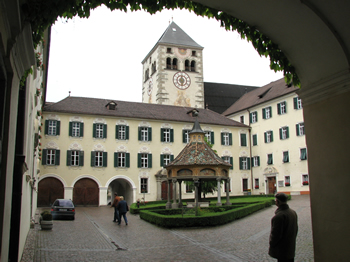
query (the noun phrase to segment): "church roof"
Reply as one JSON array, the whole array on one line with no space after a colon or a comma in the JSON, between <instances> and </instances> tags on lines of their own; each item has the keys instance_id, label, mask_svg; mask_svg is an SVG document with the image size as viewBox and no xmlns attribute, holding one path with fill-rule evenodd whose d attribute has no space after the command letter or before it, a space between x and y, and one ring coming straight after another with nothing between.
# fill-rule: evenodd
<instances>
[{"instance_id":1,"label":"church roof","mask_svg":"<svg viewBox=\"0 0 350 262\"><path fill-rule=\"evenodd\" d=\"M159 39L155 45L143 60L142 63L143 63L159 44L163 44L176 45L184 48L189 47L203 49L203 47L198 44L186 33L174 22L171 22L167 28Z\"/></svg>"},{"instance_id":2,"label":"church roof","mask_svg":"<svg viewBox=\"0 0 350 262\"><path fill-rule=\"evenodd\" d=\"M208 82L204 82L204 97L205 107L216 112L221 114L237 101L238 99L246 93L258 88L260 87L255 86L250 86L230 84L218 83Z\"/></svg>"},{"instance_id":3,"label":"church roof","mask_svg":"<svg viewBox=\"0 0 350 262\"><path fill-rule=\"evenodd\" d=\"M283 78L256 89L244 95L241 98L225 111L221 114L227 116L235 113L269 101L293 92L296 92L300 88L292 86L288 86Z\"/></svg>"},{"instance_id":4,"label":"church roof","mask_svg":"<svg viewBox=\"0 0 350 262\"><path fill-rule=\"evenodd\" d=\"M152 120L174 121L179 122L194 122L195 118L190 114L187 113L195 108L164 105L121 101L108 99L104 99L80 97L74 97L70 96L58 102L45 104L43 112L48 112L78 114L93 115L111 117L147 119ZM198 120L202 123L208 124L229 126L238 127L247 127L246 125L227 118L213 111L206 109L196 109L198 112ZM111 111L111 107L106 107L112 100L116 104L115 109Z\"/></svg>"},{"instance_id":5,"label":"church roof","mask_svg":"<svg viewBox=\"0 0 350 262\"><path fill-rule=\"evenodd\" d=\"M160 38L157 43L170 44L179 45L189 47L204 48L198 44L188 35L174 22L172 22L168 27Z\"/></svg>"}]
</instances>

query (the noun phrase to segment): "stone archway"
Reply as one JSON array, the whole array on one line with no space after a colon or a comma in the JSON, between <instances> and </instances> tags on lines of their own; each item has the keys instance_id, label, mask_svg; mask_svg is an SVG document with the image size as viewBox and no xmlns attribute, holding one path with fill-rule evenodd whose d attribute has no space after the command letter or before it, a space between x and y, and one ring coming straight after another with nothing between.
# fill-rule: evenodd
<instances>
[{"instance_id":1,"label":"stone archway","mask_svg":"<svg viewBox=\"0 0 350 262\"><path fill-rule=\"evenodd\" d=\"M89 178L82 178L75 183L73 190L73 201L76 206L98 206L99 204L99 188L96 182Z\"/></svg>"},{"instance_id":2,"label":"stone archway","mask_svg":"<svg viewBox=\"0 0 350 262\"><path fill-rule=\"evenodd\" d=\"M131 186L130 182L125 179L121 178L117 178L110 182L110 183L108 186L109 190L110 188L111 197L110 201L113 201L114 193L116 192L119 196L123 196L126 201L129 205L134 202L133 189L132 184Z\"/></svg>"},{"instance_id":3,"label":"stone archway","mask_svg":"<svg viewBox=\"0 0 350 262\"><path fill-rule=\"evenodd\" d=\"M61 181L56 178L52 177L48 177L39 181L38 186L38 193L37 206L40 207L47 207L52 205L55 200L60 198L64 198L64 186Z\"/></svg>"}]
</instances>

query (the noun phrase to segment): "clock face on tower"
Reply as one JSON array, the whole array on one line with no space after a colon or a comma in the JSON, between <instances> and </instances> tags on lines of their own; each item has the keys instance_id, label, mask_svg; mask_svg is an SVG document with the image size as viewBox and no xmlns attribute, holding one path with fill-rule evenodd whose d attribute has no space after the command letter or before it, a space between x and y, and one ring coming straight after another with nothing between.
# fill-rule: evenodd
<instances>
[{"instance_id":1,"label":"clock face on tower","mask_svg":"<svg viewBox=\"0 0 350 262\"><path fill-rule=\"evenodd\" d=\"M178 72L174 75L173 80L173 82L176 87L181 90L185 90L186 89L190 86L191 82L191 80L188 74L184 72Z\"/></svg>"}]
</instances>

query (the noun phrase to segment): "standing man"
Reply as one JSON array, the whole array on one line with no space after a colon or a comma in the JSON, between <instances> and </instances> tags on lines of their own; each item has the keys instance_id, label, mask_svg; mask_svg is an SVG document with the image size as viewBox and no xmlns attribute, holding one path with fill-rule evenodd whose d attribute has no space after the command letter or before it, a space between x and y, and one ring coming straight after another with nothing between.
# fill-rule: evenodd
<instances>
[{"instance_id":1,"label":"standing man","mask_svg":"<svg viewBox=\"0 0 350 262\"><path fill-rule=\"evenodd\" d=\"M120 215L118 223L119 226L121 222L121 218L123 215L124 220L126 225L128 225L128 223L126 215L127 211L129 211L129 208L126 201L125 201L123 196L121 196L120 199L119 203L117 204L117 208L119 211L119 215Z\"/></svg>"},{"instance_id":2,"label":"standing man","mask_svg":"<svg viewBox=\"0 0 350 262\"><path fill-rule=\"evenodd\" d=\"M113 222L118 222L116 221L117 219L119 224L120 223L120 219L118 211L117 206L120 200L120 198L117 193L114 193L115 197L113 203L111 204L111 208L114 207L114 217Z\"/></svg>"},{"instance_id":3,"label":"standing man","mask_svg":"<svg viewBox=\"0 0 350 262\"><path fill-rule=\"evenodd\" d=\"M275 216L271 219L271 230L269 242L269 255L274 258L276 258L280 262L294 262L296 243L296 238L298 230L297 214L294 210L290 209L287 203L288 196L283 193L277 193L275 196L275 203L278 208L275 212Z\"/></svg>"}]
</instances>

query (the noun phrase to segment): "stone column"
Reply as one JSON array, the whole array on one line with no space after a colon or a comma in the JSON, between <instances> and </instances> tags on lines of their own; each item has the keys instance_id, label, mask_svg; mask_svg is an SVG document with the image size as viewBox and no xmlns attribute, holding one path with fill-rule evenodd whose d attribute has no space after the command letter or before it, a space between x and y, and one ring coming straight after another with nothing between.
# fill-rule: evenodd
<instances>
[{"instance_id":1,"label":"stone column","mask_svg":"<svg viewBox=\"0 0 350 262\"><path fill-rule=\"evenodd\" d=\"M219 206L222 206L221 199L221 178L217 178L217 186L218 190L217 197L217 204L215 205Z\"/></svg>"},{"instance_id":2,"label":"stone column","mask_svg":"<svg viewBox=\"0 0 350 262\"><path fill-rule=\"evenodd\" d=\"M172 181L173 185L173 198L172 209L178 208L178 204L176 198L176 187L177 179L173 179Z\"/></svg>"},{"instance_id":3,"label":"stone column","mask_svg":"<svg viewBox=\"0 0 350 262\"><path fill-rule=\"evenodd\" d=\"M182 203L182 187L181 189L182 180L179 180L178 184L179 182L179 200L178 207L181 208L182 208L183 204Z\"/></svg>"},{"instance_id":4,"label":"stone column","mask_svg":"<svg viewBox=\"0 0 350 262\"><path fill-rule=\"evenodd\" d=\"M154 175L156 176L157 189L157 193L156 200L159 201L163 199L161 199L161 195L162 187L161 189L162 183L162 176L157 174L158 175Z\"/></svg>"},{"instance_id":5,"label":"stone column","mask_svg":"<svg viewBox=\"0 0 350 262\"><path fill-rule=\"evenodd\" d=\"M225 181L226 185L226 205L232 205L232 203L230 203L230 198L229 194L230 190L229 191L230 187L230 178L229 178Z\"/></svg>"},{"instance_id":6,"label":"stone column","mask_svg":"<svg viewBox=\"0 0 350 262\"><path fill-rule=\"evenodd\" d=\"M171 208L170 195L170 180L167 180L167 193L168 191L167 196L167 200L166 209L170 209Z\"/></svg>"},{"instance_id":7,"label":"stone column","mask_svg":"<svg viewBox=\"0 0 350 262\"><path fill-rule=\"evenodd\" d=\"M198 216L198 192L199 180L197 179L192 179L194 180L195 190L195 210L196 208L195 212L195 215Z\"/></svg>"},{"instance_id":8,"label":"stone column","mask_svg":"<svg viewBox=\"0 0 350 262\"><path fill-rule=\"evenodd\" d=\"M108 204L107 201L107 193L108 187L100 187L99 198L99 206L106 206Z\"/></svg>"}]
</instances>

